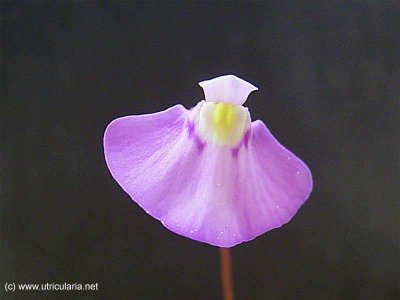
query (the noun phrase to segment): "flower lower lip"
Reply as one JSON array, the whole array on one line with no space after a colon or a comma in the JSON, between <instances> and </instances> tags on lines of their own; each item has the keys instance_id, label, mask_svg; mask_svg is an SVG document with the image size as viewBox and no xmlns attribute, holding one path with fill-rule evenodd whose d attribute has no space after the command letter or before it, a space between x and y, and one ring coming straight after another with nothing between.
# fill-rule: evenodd
<instances>
[{"instance_id":1,"label":"flower lower lip","mask_svg":"<svg viewBox=\"0 0 400 300\"><path fill-rule=\"evenodd\" d=\"M312 186L311 176L307 167L297 158L280 145L276 141L261 122L255 121L246 135L240 148L214 147L203 142L196 136L194 126L184 117L188 112L181 106L176 106L166 111L148 116L134 116L117 119L107 129L104 142L107 164L113 176L134 201L154 217L162 221L163 225L175 232L190 238L218 246L230 247L239 243L250 240L267 231L287 223L307 198Z\"/></svg>"}]
</instances>

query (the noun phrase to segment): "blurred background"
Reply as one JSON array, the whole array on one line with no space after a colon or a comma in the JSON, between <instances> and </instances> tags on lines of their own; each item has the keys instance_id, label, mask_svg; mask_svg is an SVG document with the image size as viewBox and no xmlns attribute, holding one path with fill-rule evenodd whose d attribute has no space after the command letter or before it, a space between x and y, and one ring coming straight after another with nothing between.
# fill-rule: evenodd
<instances>
[{"instance_id":1,"label":"blurred background","mask_svg":"<svg viewBox=\"0 0 400 300\"><path fill-rule=\"evenodd\" d=\"M224 74L235 74L260 87L246 102L254 120L262 119L280 142L304 160L313 172L315 186L311 197L289 224L232 249L235 290L238 299L399 299L399 169L400 1L317 2L313 1L223 2L29 2L3 2L1 6L1 91L0 110L1 190L1 293L5 298L176 299L221 299L218 249L179 236L169 231L139 208L111 177L104 161L102 143L104 130L110 121L120 116L157 112L180 102L189 109L204 97L197 82ZM99 283L97 292L19 292L4 294L5 282L26 283Z\"/></svg>"}]
</instances>

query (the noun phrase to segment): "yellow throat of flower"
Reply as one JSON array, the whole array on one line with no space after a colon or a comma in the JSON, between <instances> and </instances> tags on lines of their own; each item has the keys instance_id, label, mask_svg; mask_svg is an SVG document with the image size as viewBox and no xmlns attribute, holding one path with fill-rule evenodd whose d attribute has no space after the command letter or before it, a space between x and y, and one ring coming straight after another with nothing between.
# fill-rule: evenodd
<instances>
[{"instance_id":1,"label":"yellow throat of flower","mask_svg":"<svg viewBox=\"0 0 400 300\"><path fill-rule=\"evenodd\" d=\"M214 130L216 131L216 134L221 141L226 142L230 135L236 118L236 114L234 106L232 104L219 102L216 106L214 110L213 117Z\"/></svg>"},{"instance_id":2,"label":"yellow throat of flower","mask_svg":"<svg viewBox=\"0 0 400 300\"><path fill-rule=\"evenodd\" d=\"M199 115L197 127L198 128L197 132L204 141L221 146L235 146L240 142L250 125L250 117L247 108L240 105L233 105L229 103L199 102Z\"/></svg>"}]
</instances>

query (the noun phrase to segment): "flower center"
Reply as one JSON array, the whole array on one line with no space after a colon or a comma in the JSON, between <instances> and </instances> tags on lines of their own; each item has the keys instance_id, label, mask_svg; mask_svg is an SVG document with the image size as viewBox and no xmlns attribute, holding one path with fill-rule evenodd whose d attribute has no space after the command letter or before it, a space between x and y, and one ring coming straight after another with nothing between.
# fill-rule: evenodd
<instances>
[{"instance_id":1,"label":"flower center","mask_svg":"<svg viewBox=\"0 0 400 300\"><path fill-rule=\"evenodd\" d=\"M234 105L227 103L203 102L205 101L199 103L197 107L192 111L196 116L196 132L203 141L214 144L218 146L227 146L232 147L237 146L250 126L250 117L248 111L248 109L240 105Z\"/></svg>"},{"instance_id":2,"label":"flower center","mask_svg":"<svg viewBox=\"0 0 400 300\"><path fill-rule=\"evenodd\" d=\"M229 137L233 127L236 117L236 113L235 108L232 104L219 102L216 106L214 110L213 117L214 128L217 134L221 140L226 141Z\"/></svg>"}]
</instances>

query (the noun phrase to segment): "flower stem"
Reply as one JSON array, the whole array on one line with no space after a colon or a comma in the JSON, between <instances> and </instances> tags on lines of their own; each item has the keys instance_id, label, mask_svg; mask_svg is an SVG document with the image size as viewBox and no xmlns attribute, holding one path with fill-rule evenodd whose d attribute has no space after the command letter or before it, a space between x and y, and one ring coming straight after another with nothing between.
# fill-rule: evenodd
<instances>
[{"instance_id":1,"label":"flower stem","mask_svg":"<svg viewBox=\"0 0 400 300\"><path fill-rule=\"evenodd\" d=\"M222 283L223 299L226 300L234 300L234 290L233 283L232 268L230 250L229 248L222 248L221 246L220 251L220 257L221 277Z\"/></svg>"}]
</instances>

